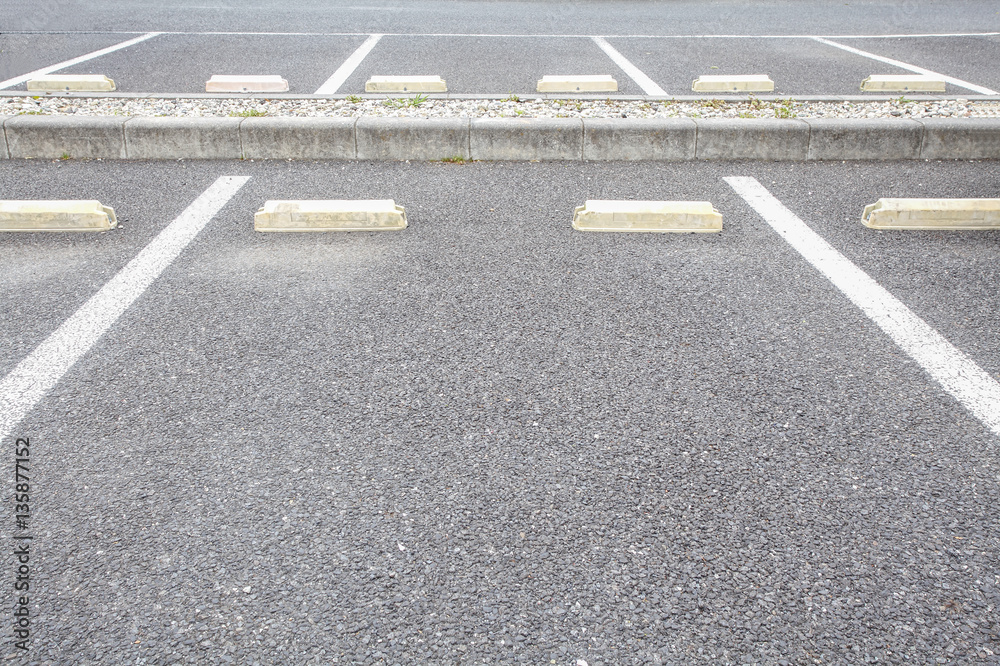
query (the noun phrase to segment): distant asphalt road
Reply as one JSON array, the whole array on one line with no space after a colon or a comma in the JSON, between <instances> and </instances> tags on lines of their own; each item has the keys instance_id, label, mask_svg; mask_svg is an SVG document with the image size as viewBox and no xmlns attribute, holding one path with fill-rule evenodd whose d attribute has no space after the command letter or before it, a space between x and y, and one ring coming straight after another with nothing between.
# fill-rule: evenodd
<instances>
[{"instance_id":1,"label":"distant asphalt road","mask_svg":"<svg viewBox=\"0 0 1000 666\"><path fill-rule=\"evenodd\" d=\"M880 1L773 0L764 2L735 0L646 2L642 1L528 2L357 0L304 0L293 2L282 0L182 0L174 2L56 1L5 1L0 31L52 30L123 31L253 31L352 32L552 34L688 34L877 34L927 32L979 32L1000 29L1000 4L992 0L956 0L945 2L932 0Z\"/></svg>"}]
</instances>

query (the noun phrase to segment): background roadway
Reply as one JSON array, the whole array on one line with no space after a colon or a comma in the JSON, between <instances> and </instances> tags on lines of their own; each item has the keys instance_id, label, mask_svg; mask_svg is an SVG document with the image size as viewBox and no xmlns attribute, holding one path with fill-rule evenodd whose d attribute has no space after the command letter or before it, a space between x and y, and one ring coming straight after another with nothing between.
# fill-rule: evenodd
<instances>
[{"instance_id":1,"label":"background roadway","mask_svg":"<svg viewBox=\"0 0 1000 666\"><path fill-rule=\"evenodd\" d=\"M313 94L370 34L386 34L337 92L341 94L361 94L370 75L441 75L448 81L450 92L466 94L530 94L544 74L613 74L623 95L644 92L589 37L602 35L669 95L691 95L691 80L703 74L770 74L779 95L857 95L861 81L870 74L909 74L908 70L811 40L808 36L830 36L840 43L999 91L1000 34L1000 13L995 2L861 2L846 4L804 1L756 3L749 7L744 2L635 2L527 3L491 2L297 3L293 11L283 3L182 3L166 7L98 2L25 3L17 1L5 15L0 36L0 82L154 31L170 32L58 71L65 73L103 73L114 79L123 93L198 93L212 74L278 74L289 80L291 93ZM970 94L970 90L949 84L948 95ZM24 90L24 83L6 88Z\"/></svg>"}]
</instances>

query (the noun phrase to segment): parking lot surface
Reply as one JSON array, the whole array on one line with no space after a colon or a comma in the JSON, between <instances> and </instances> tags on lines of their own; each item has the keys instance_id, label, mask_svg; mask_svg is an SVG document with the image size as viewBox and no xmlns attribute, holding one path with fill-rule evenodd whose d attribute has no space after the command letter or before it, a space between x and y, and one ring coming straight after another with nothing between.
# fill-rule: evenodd
<instances>
[{"instance_id":1,"label":"parking lot surface","mask_svg":"<svg viewBox=\"0 0 1000 666\"><path fill-rule=\"evenodd\" d=\"M35 566L32 663L342 663L401 662L579 663L989 663L997 658L1000 586L998 434L943 387L763 220L724 178L749 176L994 380L999 377L997 232L876 232L860 225L861 208L881 197L998 197L1000 171L994 162L842 163L708 163L44 162L0 162L0 185L7 198L96 198L117 210L122 227L104 234L0 235L4 378L223 176L249 177L185 247L6 435L32 439ZM252 214L266 199L392 198L405 207L411 226L400 233L258 234ZM573 209L588 199L710 200L724 216L721 234L584 234L570 228Z\"/></svg>"},{"instance_id":2,"label":"parking lot surface","mask_svg":"<svg viewBox=\"0 0 1000 666\"><path fill-rule=\"evenodd\" d=\"M438 75L447 80L449 93L464 95L532 94L543 75L612 75L618 83L616 95L690 96L694 79L704 75L768 74L775 83L775 95L858 95L862 81L871 74L931 73L947 80L946 95L997 94L1000 86L993 64L1000 39L995 32L942 36L915 35L873 38L867 33L826 38L827 32L793 36L666 35L662 36L580 34L576 35L316 33L172 33L84 34L68 42L66 35L43 32L0 36L0 45L8 59L0 90L25 91L26 81L40 73L103 74L115 80L119 93L203 93L211 75L281 75L288 81L290 94L362 94L370 76ZM601 50L600 39L612 50Z\"/></svg>"}]
</instances>

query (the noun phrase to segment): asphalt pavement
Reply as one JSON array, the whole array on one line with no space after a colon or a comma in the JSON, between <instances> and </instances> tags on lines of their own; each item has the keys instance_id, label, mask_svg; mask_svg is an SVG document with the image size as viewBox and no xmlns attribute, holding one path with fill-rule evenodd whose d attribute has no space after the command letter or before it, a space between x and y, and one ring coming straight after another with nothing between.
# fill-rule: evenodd
<instances>
[{"instance_id":1,"label":"asphalt pavement","mask_svg":"<svg viewBox=\"0 0 1000 666\"><path fill-rule=\"evenodd\" d=\"M631 663L992 663L1000 651L998 438L756 214L723 178L749 176L993 378L1000 378L1000 349L996 337L999 232L876 232L860 225L861 208L882 196L998 197L1000 172L995 162L823 163L690 163L0 162L0 185L7 198L96 198L118 210L122 228L98 235L3 235L0 240L5 376L220 176L251 177L206 226L11 433L32 440L34 568L31 663ZM270 198L392 198L406 207L410 227L400 233L260 234L252 230L253 211ZM573 207L596 198L710 200L724 216L721 234L586 234L570 229Z\"/></svg>"},{"instance_id":2,"label":"asphalt pavement","mask_svg":"<svg viewBox=\"0 0 1000 666\"><path fill-rule=\"evenodd\" d=\"M947 95L995 94L1000 85L993 65L1000 40L985 33L964 36L932 37L918 35L896 38L839 37L822 43L823 33L798 37L752 36L609 36L606 41L629 66L624 67L599 46L592 35L384 35L355 62L350 59L369 34L144 33L67 35L47 33L0 35L0 46L6 57L0 89L25 91L26 75L43 70L64 74L104 74L114 80L120 93L205 93L205 83L213 74L280 75L288 81L290 93L364 94L366 81L372 76L439 75L447 81L449 92L465 95L533 94L542 75L611 74L619 84L617 94L692 95L692 81L702 75L768 74L775 84L775 95L859 95L861 82L871 74L911 75L922 69L950 79L946 88ZM633 77L628 67L637 68L656 89ZM324 87L336 72L344 72L333 91Z\"/></svg>"},{"instance_id":3,"label":"asphalt pavement","mask_svg":"<svg viewBox=\"0 0 1000 666\"><path fill-rule=\"evenodd\" d=\"M537 2L454 0L304 0L290 5L280 0L254 0L246 3L229 0L181 0L167 5L149 2L124 4L110 0L45 0L41 2L10 0L5 7L4 29L14 31L38 30L91 31L208 31L410 33L567 34L679 35L690 34L885 34L997 31L1000 11L993 0L952 0L944 4L935 0L853 0L848 3L832 3L821 0L774 0L750 5L740 0L672 0L668 2L582 0L577 2L542 0Z\"/></svg>"},{"instance_id":4,"label":"asphalt pavement","mask_svg":"<svg viewBox=\"0 0 1000 666\"><path fill-rule=\"evenodd\" d=\"M871 74L932 73L948 79L947 95L998 94L1000 83L995 65L1000 54L1000 11L993 2L860 2L843 6L813 1L758 3L726 2L581 2L577 3L453 2L296 3L294 8L268 0L251 4L186 2L161 8L102 2L55 2L10 4L0 35L0 90L24 91L24 76L42 70L70 74L102 74L114 79L122 93L199 93L213 74L284 76L293 94L359 94L370 76L438 75L448 80L449 92L468 95L531 94L541 76L609 74L618 80L619 94L689 95L694 78L714 74L769 74L778 95L857 95L862 81ZM351 61L351 55L370 37L382 35L378 42ZM603 51L593 38L602 36L620 56Z\"/></svg>"}]
</instances>

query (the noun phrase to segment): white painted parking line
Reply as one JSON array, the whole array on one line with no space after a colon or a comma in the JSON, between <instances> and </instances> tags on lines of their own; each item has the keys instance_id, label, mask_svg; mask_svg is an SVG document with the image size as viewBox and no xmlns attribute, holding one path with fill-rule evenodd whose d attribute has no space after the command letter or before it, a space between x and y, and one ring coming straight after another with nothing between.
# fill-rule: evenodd
<instances>
[{"instance_id":1,"label":"white painted parking line","mask_svg":"<svg viewBox=\"0 0 1000 666\"><path fill-rule=\"evenodd\" d=\"M808 34L762 34L758 35L744 34L677 34L673 35L653 34L604 34L606 39L663 39L667 40L700 38L719 39L769 39L786 40L815 39L819 37L830 39L878 39L901 38L964 37L979 37L1000 36L1000 32L959 32L955 33L929 33L849 34L820 35ZM354 32L329 32L235 31L161 31L157 34L172 35L203 36L335 36L361 37L370 34ZM556 34L534 33L410 33L382 33L382 36L421 37L492 37L515 38L550 38L569 39L592 38L593 34L582 34L562 33ZM4 31L4 34L34 35L39 34L95 34L91 31ZM127 31L103 31L98 34L135 34Z\"/></svg>"},{"instance_id":2,"label":"white painted parking line","mask_svg":"<svg viewBox=\"0 0 1000 666\"><path fill-rule=\"evenodd\" d=\"M934 379L995 434L1000 438L1000 384L863 271L841 254L790 211L753 177L726 177L725 181L787 242L855 304Z\"/></svg>"},{"instance_id":3,"label":"white painted parking line","mask_svg":"<svg viewBox=\"0 0 1000 666\"><path fill-rule=\"evenodd\" d=\"M314 94L335 94L338 90L357 68L362 61L371 51L383 36L382 34L371 34L341 66L337 69L333 75L316 90Z\"/></svg>"},{"instance_id":4,"label":"white painted parking line","mask_svg":"<svg viewBox=\"0 0 1000 666\"><path fill-rule=\"evenodd\" d=\"M819 37L813 37L815 41L861 56L865 57L923 75L941 79L951 84L980 94L991 95L999 95L997 91L965 81L900 61L885 57Z\"/></svg>"},{"instance_id":5,"label":"white painted parking line","mask_svg":"<svg viewBox=\"0 0 1000 666\"><path fill-rule=\"evenodd\" d=\"M666 96L665 91L612 46L603 38L595 35L592 39L615 63L623 71L648 95L662 96Z\"/></svg>"},{"instance_id":6,"label":"white painted parking line","mask_svg":"<svg viewBox=\"0 0 1000 666\"><path fill-rule=\"evenodd\" d=\"M94 344L175 259L193 239L250 178L226 176L218 179L155 238L131 261L5 377L0 382L0 441L4 440L31 409Z\"/></svg>"},{"instance_id":7,"label":"white painted parking line","mask_svg":"<svg viewBox=\"0 0 1000 666\"><path fill-rule=\"evenodd\" d=\"M64 68L72 66L142 42L162 34L161 32L150 32L135 38L53 65L13 78L0 82L0 89L8 88L25 82L33 78L46 75Z\"/></svg>"}]
</instances>

